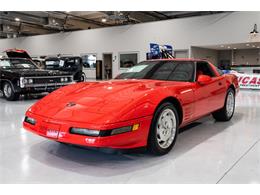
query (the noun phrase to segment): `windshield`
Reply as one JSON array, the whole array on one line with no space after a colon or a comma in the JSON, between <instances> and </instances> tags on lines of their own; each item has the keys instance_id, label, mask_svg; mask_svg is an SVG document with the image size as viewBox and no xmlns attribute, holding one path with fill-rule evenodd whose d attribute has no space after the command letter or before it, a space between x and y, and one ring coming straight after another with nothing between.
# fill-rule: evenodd
<instances>
[{"instance_id":1,"label":"windshield","mask_svg":"<svg viewBox=\"0 0 260 195\"><path fill-rule=\"evenodd\" d=\"M193 62L187 61L146 61L138 64L129 69L125 72L117 76L116 79L147 79L160 80L181 81L190 82L194 81L194 68L195 66Z\"/></svg>"},{"instance_id":2,"label":"windshield","mask_svg":"<svg viewBox=\"0 0 260 195\"><path fill-rule=\"evenodd\" d=\"M7 69L35 69L37 68L33 62L31 60L27 59L1 59L0 62L0 68Z\"/></svg>"},{"instance_id":3,"label":"windshield","mask_svg":"<svg viewBox=\"0 0 260 195\"><path fill-rule=\"evenodd\" d=\"M62 61L58 59L56 60L47 60L45 61L46 69L56 69L63 66L64 65L64 61Z\"/></svg>"}]
</instances>

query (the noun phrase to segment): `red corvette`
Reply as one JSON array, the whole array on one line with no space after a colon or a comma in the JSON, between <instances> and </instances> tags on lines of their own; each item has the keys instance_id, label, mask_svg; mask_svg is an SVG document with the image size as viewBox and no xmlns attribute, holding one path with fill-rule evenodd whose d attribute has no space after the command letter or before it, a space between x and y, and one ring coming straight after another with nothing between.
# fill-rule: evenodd
<instances>
[{"instance_id":1,"label":"red corvette","mask_svg":"<svg viewBox=\"0 0 260 195\"><path fill-rule=\"evenodd\" d=\"M26 116L23 124L25 129L44 137L60 142L92 147L102 148L125 149L147 147L152 153L160 155L168 153L174 145L178 134L178 129L204 116L212 113L214 118L219 121L227 121L231 119L234 113L235 107L235 97L239 90L238 82L236 76L231 74L222 74L215 66L204 60L186 59L167 59L161 60L144 61L133 67L126 72L121 74L114 80L99 82L89 82L74 84L64 87L53 92L36 103L26 112Z\"/></svg>"}]
</instances>

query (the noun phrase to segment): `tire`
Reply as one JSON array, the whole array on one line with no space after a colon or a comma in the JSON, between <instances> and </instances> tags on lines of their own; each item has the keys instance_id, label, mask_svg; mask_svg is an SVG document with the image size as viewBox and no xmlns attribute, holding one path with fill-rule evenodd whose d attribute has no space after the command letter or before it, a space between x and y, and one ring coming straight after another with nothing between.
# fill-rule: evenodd
<instances>
[{"instance_id":1,"label":"tire","mask_svg":"<svg viewBox=\"0 0 260 195\"><path fill-rule=\"evenodd\" d=\"M179 120L178 113L173 104L172 104L168 102L161 104L157 109L152 120L148 140L148 149L152 154L157 155L164 155L168 153L173 147L176 141L178 134ZM160 125L163 121L162 119L167 117L169 119L165 121L163 122L165 123Z\"/></svg>"},{"instance_id":2,"label":"tire","mask_svg":"<svg viewBox=\"0 0 260 195\"><path fill-rule=\"evenodd\" d=\"M80 77L80 82L82 82L86 81L86 76L84 72L83 71Z\"/></svg>"},{"instance_id":3,"label":"tire","mask_svg":"<svg viewBox=\"0 0 260 195\"><path fill-rule=\"evenodd\" d=\"M14 101L18 99L20 95L20 94L14 92L14 91L11 84L9 82L5 82L3 85L3 94L5 98L9 101Z\"/></svg>"},{"instance_id":4,"label":"tire","mask_svg":"<svg viewBox=\"0 0 260 195\"><path fill-rule=\"evenodd\" d=\"M235 109L235 93L233 89L231 88L229 88L226 95L224 107L219 110L212 113L213 117L218 121L229 121L233 116Z\"/></svg>"}]
</instances>

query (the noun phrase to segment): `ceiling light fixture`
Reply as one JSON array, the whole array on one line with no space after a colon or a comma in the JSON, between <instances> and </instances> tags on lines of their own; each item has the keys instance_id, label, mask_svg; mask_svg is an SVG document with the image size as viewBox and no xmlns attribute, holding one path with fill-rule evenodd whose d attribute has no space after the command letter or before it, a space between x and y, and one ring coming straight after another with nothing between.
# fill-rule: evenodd
<instances>
[{"instance_id":1,"label":"ceiling light fixture","mask_svg":"<svg viewBox=\"0 0 260 195\"><path fill-rule=\"evenodd\" d=\"M246 44L246 46L250 46L250 44Z\"/></svg>"},{"instance_id":2,"label":"ceiling light fixture","mask_svg":"<svg viewBox=\"0 0 260 195\"><path fill-rule=\"evenodd\" d=\"M20 18L16 17L15 20L15 21L19 22L17 21L20 21Z\"/></svg>"},{"instance_id":3,"label":"ceiling light fixture","mask_svg":"<svg viewBox=\"0 0 260 195\"><path fill-rule=\"evenodd\" d=\"M233 48L235 50L238 48Z\"/></svg>"},{"instance_id":4,"label":"ceiling light fixture","mask_svg":"<svg viewBox=\"0 0 260 195\"><path fill-rule=\"evenodd\" d=\"M107 20L106 18L102 18L102 20L100 20L104 23L108 21Z\"/></svg>"},{"instance_id":5,"label":"ceiling light fixture","mask_svg":"<svg viewBox=\"0 0 260 195\"><path fill-rule=\"evenodd\" d=\"M226 47L229 49L230 49L230 46Z\"/></svg>"},{"instance_id":6,"label":"ceiling light fixture","mask_svg":"<svg viewBox=\"0 0 260 195\"><path fill-rule=\"evenodd\" d=\"M252 45L252 47L255 47L255 45Z\"/></svg>"}]
</instances>

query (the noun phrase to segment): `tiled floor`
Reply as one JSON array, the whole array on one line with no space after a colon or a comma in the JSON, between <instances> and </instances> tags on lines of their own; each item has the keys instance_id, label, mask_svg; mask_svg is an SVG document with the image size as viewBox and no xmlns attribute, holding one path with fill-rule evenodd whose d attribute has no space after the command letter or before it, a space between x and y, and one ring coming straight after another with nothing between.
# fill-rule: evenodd
<instances>
[{"instance_id":1,"label":"tiled floor","mask_svg":"<svg viewBox=\"0 0 260 195\"><path fill-rule=\"evenodd\" d=\"M13 102L9 102L0 97L0 183L260 183L260 91L254 90L242 91L237 98L236 111L233 119L229 122L215 122L212 117L207 117L201 120L192 127L185 129L179 136L176 144L173 150L167 155L160 157L156 157L146 154L130 154L124 155L114 154L110 154L63 145L40 137L25 131L21 126L25 110L36 101L31 99Z\"/></svg>"}]
</instances>

